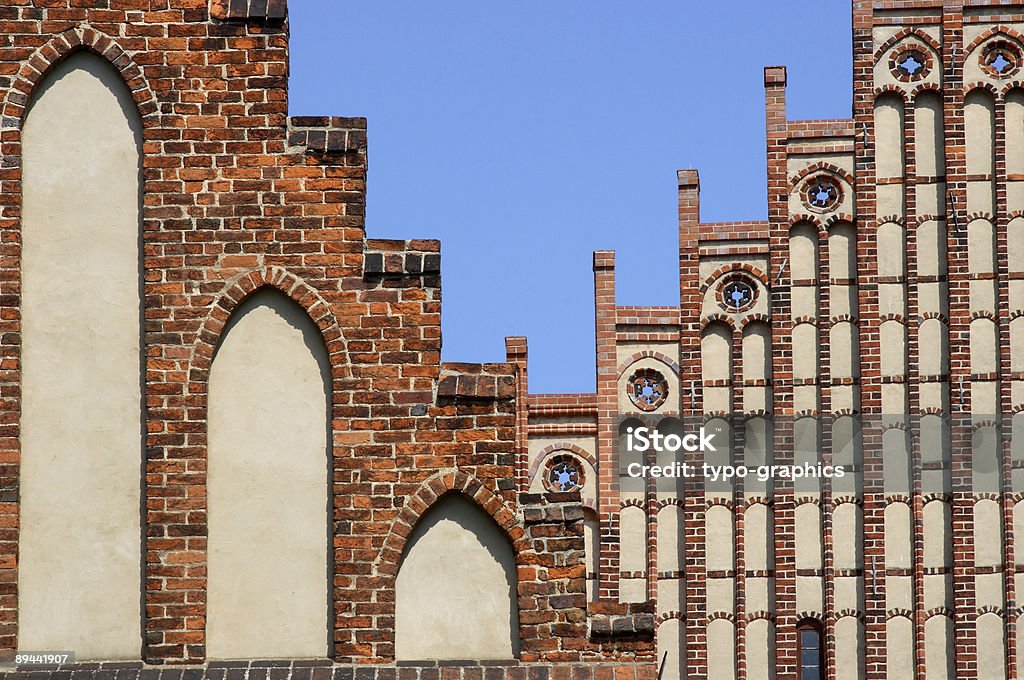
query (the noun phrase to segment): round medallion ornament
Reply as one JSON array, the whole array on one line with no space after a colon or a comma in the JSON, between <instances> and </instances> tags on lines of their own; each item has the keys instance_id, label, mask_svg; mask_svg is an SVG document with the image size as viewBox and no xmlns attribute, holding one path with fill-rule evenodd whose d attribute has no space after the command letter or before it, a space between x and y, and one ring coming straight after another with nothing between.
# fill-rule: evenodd
<instances>
[{"instance_id":1,"label":"round medallion ornament","mask_svg":"<svg viewBox=\"0 0 1024 680\"><path fill-rule=\"evenodd\" d=\"M632 403L642 411L653 411L660 407L666 400L668 396L668 385L663 375L652 369L640 369L633 374L628 383L628 395Z\"/></svg>"},{"instance_id":2,"label":"round medallion ornament","mask_svg":"<svg viewBox=\"0 0 1024 680\"><path fill-rule=\"evenodd\" d=\"M576 491L582 488L585 480L582 466L579 460L569 454L560 454L549 459L544 480L545 487L550 491L559 492L567 492Z\"/></svg>"}]
</instances>

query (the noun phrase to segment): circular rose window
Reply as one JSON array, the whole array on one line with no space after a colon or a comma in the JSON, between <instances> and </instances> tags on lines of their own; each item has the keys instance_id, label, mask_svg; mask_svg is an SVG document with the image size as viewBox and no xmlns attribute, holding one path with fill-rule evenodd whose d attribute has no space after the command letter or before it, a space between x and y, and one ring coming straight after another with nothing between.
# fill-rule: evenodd
<instances>
[{"instance_id":1,"label":"circular rose window","mask_svg":"<svg viewBox=\"0 0 1024 680\"><path fill-rule=\"evenodd\" d=\"M1020 63L1020 53L1017 47L1008 41L997 41L988 46L981 54L981 66L988 74L997 77L1008 77L1018 70Z\"/></svg>"},{"instance_id":2,"label":"circular rose window","mask_svg":"<svg viewBox=\"0 0 1024 680\"><path fill-rule=\"evenodd\" d=\"M646 411L654 411L665 402L668 396L668 385L663 375L652 369L640 369L633 374L628 383L628 395L632 403L640 409Z\"/></svg>"},{"instance_id":3,"label":"circular rose window","mask_svg":"<svg viewBox=\"0 0 1024 680\"><path fill-rule=\"evenodd\" d=\"M894 74L899 79L903 81L918 80L926 76L930 70L930 59L921 49L911 48L902 51L895 55L891 62L891 67Z\"/></svg>"},{"instance_id":4,"label":"circular rose window","mask_svg":"<svg viewBox=\"0 0 1024 680\"><path fill-rule=\"evenodd\" d=\"M738 313L752 308L758 296L758 290L756 284L746 276L734 274L722 280L718 285L717 293L719 305L729 313Z\"/></svg>"},{"instance_id":5,"label":"circular rose window","mask_svg":"<svg viewBox=\"0 0 1024 680\"><path fill-rule=\"evenodd\" d=\"M811 179L806 182L802 191L804 204L813 211L821 213L830 211L836 208L842 197L841 191L837 183L830 176L819 176Z\"/></svg>"},{"instance_id":6,"label":"circular rose window","mask_svg":"<svg viewBox=\"0 0 1024 680\"><path fill-rule=\"evenodd\" d=\"M580 490L584 483L584 475L581 463L573 456L566 454L561 454L552 457L547 463L544 481L546 487L549 491L560 492L568 492Z\"/></svg>"}]
</instances>

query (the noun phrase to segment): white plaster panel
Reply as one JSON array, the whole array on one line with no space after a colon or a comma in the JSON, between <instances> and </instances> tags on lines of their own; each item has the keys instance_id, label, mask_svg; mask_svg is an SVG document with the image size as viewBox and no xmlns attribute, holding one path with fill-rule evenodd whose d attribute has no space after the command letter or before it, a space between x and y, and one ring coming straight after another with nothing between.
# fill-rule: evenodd
<instances>
[{"instance_id":1,"label":"white plaster panel","mask_svg":"<svg viewBox=\"0 0 1024 680\"><path fill-rule=\"evenodd\" d=\"M642 508L630 505L620 511L619 521L620 527L620 570L628 572L646 572L647 564L646 514Z\"/></svg>"},{"instance_id":2,"label":"white plaster panel","mask_svg":"<svg viewBox=\"0 0 1024 680\"><path fill-rule=\"evenodd\" d=\"M901 216L905 214L905 201L904 186L903 183L876 185L876 212L880 217Z\"/></svg>"},{"instance_id":3,"label":"white plaster panel","mask_svg":"<svg viewBox=\"0 0 1024 680\"><path fill-rule=\"evenodd\" d=\"M395 655L398 660L429 659L510 659L519 656L519 640L516 564L511 545L498 525L472 502L459 495L451 494L438 501L417 524L409 538L396 581L395 628Z\"/></svg>"},{"instance_id":4,"label":"white plaster panel","mask_svg":"<svg viewBox=\"0 0 1024 680\"><path fill-rule=\"evenodd\" d=\"M918 225L916 230L917 240L917 271L920 276L934 276L947 273L947 263L946 250L947 236L944 222L936 220L926 220ZM923 211L919 211L925 214L932 214ZM930 311L941 311L939 308Z\"/></svg>"},{"instance_id":5,"label":"white plaster panel","mask_svg":"<svg viewBox=\"0 0 1024 680\"><path fill-rule=\"evenodd\" d=\"M875 123L876 175L880 178L904 177L904 153L903 149L904 135L904 104L899 97L892 95L882 95L875 101ZM890 214L879 210L878 215Z\"/></svg>"},{"instance_id":6,"label":"white plaster panel","mask_svg":"<svg viewBox=\"0 0 1024 680\"><path fill-rule=\"evenodd\" d=\"M993 607L1002 608L1005 604L1003 584L1003 576L1001 573L975 574L975 595L977 607Z\"/></svg>"},{"instance_id":7,"label":"white plaster panel","mask_svg":"<svg viewBox=\"0 0 1024 680\"><path fill-rule=\"evenodd\" d=\"M708 677L723 680L732 680L736 677L735 646L735 628L733 623L725 619L717 619L710 622L707 628L708 666Z\"/></svg>"},{"instance_id":8,"label":"white plaster panel","mask_svg":"<svg viewBox=\"0 0 1024 680\"><path fill-rule=\"evenodd\" d=\"M730 577L707 578L707 609L708 613L723 612L733 612L735 601L735 580Z\"/></svg>"},{"instance_id":9,"label":"white plaster panel","mask_svg":"<svg viewBox=\"0 0 1024 680\"><path fill-rule=\"evenodd\" d=\"M857 307L857 287L852 285L831 285L829 291L829 316L834 317L846 315L857 316L858 312Z\"/></svg>"},{"instance_id":10,"label":"white plaster panel","mask_svg":"<svg viewBox=\"0 0 1024 680\"><path fill-rule=\"evenodd\" d=\"M638 578L622 578L620 581L620 593L619 600L624 603L635 602L645 602L647 599L647 583L646 579Z\"/></svg>"},{"instance_id":11,"label":"white plaster panel","mask_svg":"<svg viewBox=\"0 0 1024 680\"><path fill-rule=\"evenodd\" d=\"M886 607L889 609L911 609L913 600L913 584L911 576L890 576L885 576L886 590Z\"/></svg>"},{"instance_id":12,"label":"white plaster panel","mask_svg":"<svg viewBox=\"0 0 1024 680\"><path fill-rule=\"evenodd\" d=\"M974 526L975 566L982 567L1000 566L1003 562L1002 517L1001 508L995 501L988 499L983 499L976 502L974 506Z\"/></svg>"},{"instance_id":13,"label":"white plaster panel","mask_svg":"<svg viewBox=\"0 0 1024 680\"><path fill-rule=\"evenodd\" d=\"M937 615L929 618L925 623L925 680L950 680L954 678L955 665L952 653L954 649L953 626L952 622L947 616Z\"/></svg>"},{"instance_id":14,"label":"white plaster panel","mask_svg":"<svg viewBox=\"0 0 1024 680\"><path fill-rule=\"evenodd\" d=\"M837 576L834 578L835 610L840 611L850 609L861 611L864 607L864 599L863 578L859 576Z\"/></svg>"},{"instance_id":15,"label":"white plaster panel","mask_svg":"<svg viewBox=\"0 0 1024 680\"><path fill-rule=\"evenodd\" d=\"M887 505L884 512L885 528L885 563L887 567L900 568L909 568L911 564L910 558L912 549L911 518L910 508L906 503L895 502Z\"/></svg>"},{"instance_id":16,"label":"white plaster panel","mask_svg":"<svg viewBox=\"0 0 1024 680\"><path fill-rule=\"evenodd\" d=\"M822 533L820 508L812 503L804 503L795 508L796 569L817 569L822 567Z\"/></svg>"},{"instance_id":17,"label":"white plaster panel","mask_svg":"<svg viewBox=\"0 0 1024 680\"><path fill-rule=\"evenodd\" d=\"M948 504L941 500L932 500L925 504L923 510L924 567L944 567L950 564L952 555L951 509Z\"/></svg>"},{"instance_id":18,"label":"white plaster panel","mask_svg":"<svg viewBox=\"0 0 1024 680\"><path fill-rule=\"evenodd\" d=\"M847 616L839 619L835 624L836 668L836 674L837 680L862 680L865 676L865 663L864 636L861 623L854 617Z\"/></svg>"},{"instance_id":19,"label":"white plaster panel","mask_svg":"<svg viewBox=\"0 0 1024 680\"><path fill-rule=\"evenodd\" d=\"M916 213L919 215L928 215L941 216L945 214L946 186L946 182L921 182L916 185ZM921 173L920 168L917 172Z\"/></svg>"},{"instance_id":20,"label":"white plaster panel","mask_svg":"<svg viewBox=\"0 0 1024 680\"><path fill-rule=\"evenodd\" d=\"M978 655L977 664L979 680L1002 680L1006 679L1005 656L1005 637L1002 618L994 613L986 613L978 618L976 622L976 635L979 642L984 641L984 644L978 644Z\"/></svg>"},{"instance_id":21,"label":"white plaster panel","mask_svg":"<svg viewBox=\"0 0 1024 680\"><path fill-rule=\"evenodd\" d=\"M746 637L745 641L747 677L769 680L775 677L775 635L774 626L770 621L763 619L757 619L748 624L745 631Z\"/></svg>"},{"instance_id":22,"label":"white plaster panel","mask_svg":"<svg viewBox=\"0 0 1024 680\"><path fill-rule=\"evenodd\" d=\"M862 511L855 503L844 503L836 507L832 514L833 530L833 536L839 540L833 540L834 568L839 569L856 569L862 567L863 561L861 548L863 539Z\"/></svg>"},{"instance_id":23,"label":"white plaster panel","mask_svg":"<svg viewBox=\"0 0 1024 680\"><path fill-rule=\"evenodd\" d=\"M141 123L133 98L118 74L105 61L81 51L55 66L34 94L23 128L22 303L22 380L18 645L21 650L74 650L79 661L97 659L139 659L141 649L141 496L143 447L140 320L140 191Z\"/></svg>"},{"instance_id":24,"label":"white plaster panel","mask_svg":"<svg viewBox=\"0 0 1024 680\"><path fill-rule=\"evenodd\" d=\"M887 677L908 679L914 677L914 658L913 625L909 618L898 616L889 619L886 623L886 665Z\"/></svg>"},{"instance_id":25,"label":"white plaster panel","mask_svg":"<svg viewBox=\"0 0 1024 680\"><path fill-rule=\"evenodd\" d=\"M915 149L916 171L919 176L934 177L945 173L944 150L943 107L941 98L937 93L926 91L918 94L914 101L915 113ZM923 214L936 214L937 210L918 210Z\"/></svg>"},{"instance_id":26,"label":"white plaster panel","mask_svg":"<svg viewBox=\"0 0 1024 680\"><path fill-rule=\"evenodd\" d=\"M879 313L881 317L890 314L906 315L906 295L905 286L900 283L883 283L878 285L878 291Z\"/></svg>"},{"instance_id":27,"label":"white plaster panel","mask_svg":"<svg viewBox=\"0 0 1024 680\"><path fill-rule=\"evenodd\" d=\"M885 222L877 229L877 269L879 277L901 277L906 275L905 250L906 236L902 226L894 222Z\"/></svg>"},{"instance_id":28,"label":"white plaster panel","mask_svg":"<svg viewBox=\"0 0 1024 680\"><path fill-rule=\"evenodd\" d=\"M817 286L806 286L799 285L791 287L791 318L795 319L803 317L817 317L819 309L818 298L818 290Z\"/></svg>"},{"instance_id":29,"label":"white plaster panel","mask_svg":"<svg viewBox=\"0 0 1024 680\"><path fill-rule=\"evenodd\" d=\"M765 577L747 577L745 583L746 607L747 611L774 611L774 579Z\"/></svg>"},{"instance_id":30,"label":"white plaster panel","mask_svg":"<svg viewBox=\"0 0 1024 680\"><path fill-rule=\"evenodd\" d=\"M685 610L685 580L678 578L660 578L657 583L657 607L659 613Z\"/></svg>"},{"instance_id":31,"label":"white plaster panel","mask_svg":"<svg viewBox=\"0 0 1024 680\"><path fill-rule=\"evenodd\" d=\"M685 665L686 631L680 620L674 618L663 621L658 625L657 632L658 660L664 659L664 664L662 670L662 677L666 679L684 678L683 669Z\"/></svg>"},{"instance_id":32,"label":"white plaster panel","mask_svg":"<svg viewBox=\"0 0 1024 680\"><path fill-rule=\"evenodd\" d=\"M213 659L299 657L324 657L328 652L328 448L330 369L326 350L317 328L302 309L280 292L259 290L239 306L226 327L211 368L209 382L209 458L208 465L209 527L207 653Z\"/></svg>"},{"instance_id":33,"label":"white plaster panel","mask_svg":"<svg viewBox=\"0 0 1024 680\"><path fill-rule=\"evenodd\" d=\"M941 607L946 607L951 609L954 605L953 599L952 582L952 576L948 574L928 574L924 576L924 609L929 610Z\"/></svg>"},{"instance_id":34,"label":"white plaster panel","mask_svg":"<svg viewBox=\"0 0 1024 680\"><path fill-rule=\"evenodd\" d=\"M774 529L771 509L765 503L753 503L744 510L744 557L747 570L765 570L773 568Z\"/></svg>"},{"instance_id":35,"label":"white plaster panel","mask_svg":"<svg viewBox=\"0 0 1024 680\"><path fill-rule=\"evenodd\" d=\"M730 509L722 505L716 505L707 509L705 514L706 532L706 563L708 571L731 570L735 567L733 517Z\"/></svg>"},{"instance_id":36,"label":"white plaster panel","mask_svg":"<svg viewBox=\"0 0 1024 680\"><path fill-rule=\"evenodd\" d=\"M677 505L666 505L659 510L657 517L657 568L658 572L681 570L684 566L684 540L685 530L683 512L681 507Z\"/></svg>"},{"instance_id":37,"label":"white plaster panel","mask_svg":"<svg viewBox=\"0 0 1024 680\"><path fill-rule=\"evenodd\" d=\"M824 607L824 597L823 578L815 576L796 576L796 611L822 611Z\"/></svg>"}]
</instances>

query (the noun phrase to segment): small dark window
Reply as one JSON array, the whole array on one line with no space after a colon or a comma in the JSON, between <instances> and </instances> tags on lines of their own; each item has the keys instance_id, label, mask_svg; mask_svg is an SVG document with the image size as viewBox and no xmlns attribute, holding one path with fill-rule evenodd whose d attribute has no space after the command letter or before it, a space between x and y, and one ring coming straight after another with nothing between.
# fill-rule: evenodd
<instances>
[{"instance_id":1,"label":"small dark window","mask_svg":"<svg viewBox=\"0 0 1024 680\"><path fill-rule=\"evenodd\" d=\"M799 680L823 680L826 676L823 660L822 637L822 631L820 623L814 620L806 620L797 625L798 639L798 648L800 668Z\"/></svg>"}]
</instances>

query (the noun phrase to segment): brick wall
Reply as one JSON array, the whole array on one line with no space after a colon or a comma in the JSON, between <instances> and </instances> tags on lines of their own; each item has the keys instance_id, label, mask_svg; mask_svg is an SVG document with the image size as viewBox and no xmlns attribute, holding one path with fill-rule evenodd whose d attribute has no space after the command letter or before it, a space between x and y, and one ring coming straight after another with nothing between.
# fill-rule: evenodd
<instances>
[{"instance_id":1,"label":"brick wall","mask_svg":"<svg viewBox=\"0 0 1024 680\"><path fill-rule=\"evenodd\" d=\"M403 544L414 522L444 493L462 493L473 499L502 526L517 549L524 661L651 660L649 613L628 610L588 613L583 593L582 510L578 500L529 498L521 505L514 483L517 372L513 365L440 364L440 245L434 241L370 241L365 236L366 123L365 119L287 116L288 31L284 0L180 0L120 0L107 3L31 0L0 9L0 420L0 650L14 650L17 638L20 345L19 304L21 165L20 131L29 98L54 64L79 49L105 57L126 80L144 124L143 238L146 467L144 660L149 664L202 663L205 657L207 381L215 349L233 311L255 290L278 288L306 311L322 333L331 363L331 447L333 566L333 657L335 661L388 664L394 658L394 583ZM381 667L356 671L356 678L507 678L649 678L652 666L522 666L487 668L469 666L465 669ZM131 666L80 667L74 672L153 678L156 670ZM238 670L204 667L184 673L230 678ZM286 664L269 674L305 677L310 671ZM338 667L334 677L352 677L352 669Z\"/></svg>"}]
</instances>

